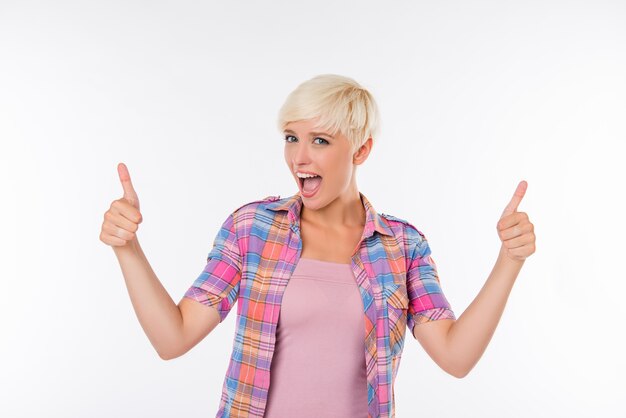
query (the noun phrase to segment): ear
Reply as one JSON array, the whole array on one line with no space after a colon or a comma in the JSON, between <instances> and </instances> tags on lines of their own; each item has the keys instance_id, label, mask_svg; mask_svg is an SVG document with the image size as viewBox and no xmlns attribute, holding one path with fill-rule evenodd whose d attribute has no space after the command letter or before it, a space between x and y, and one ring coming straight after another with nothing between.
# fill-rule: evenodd
<instances>
[{"instance_id":1,"label":"ear","mask_svg":"<svg viewBox=\"0 0 626 418\"><path fill-rule=\"evenodd\" d=\"M373 143L373 138L369 137L359 148L354 154L353 159L353 163L358 165L363 163L367 158L372 149Z\"/></svg>"}]
</instances>

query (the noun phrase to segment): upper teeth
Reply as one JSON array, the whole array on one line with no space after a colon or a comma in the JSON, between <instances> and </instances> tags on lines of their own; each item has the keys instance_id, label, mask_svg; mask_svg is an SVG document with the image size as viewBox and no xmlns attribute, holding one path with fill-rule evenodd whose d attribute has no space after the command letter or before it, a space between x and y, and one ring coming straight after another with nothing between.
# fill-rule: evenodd
<instances>
[{"instance_id":1,"label":"upper teeth","mask_svg":"<svg viewBox=\"0 0 626 418\"><path fill-rule=\"evenodd\" d=\"M318 175L307 174L301 173L298 172L297 175L298 177L303 178L317 177Z\"/></svg>"}]
</instances>

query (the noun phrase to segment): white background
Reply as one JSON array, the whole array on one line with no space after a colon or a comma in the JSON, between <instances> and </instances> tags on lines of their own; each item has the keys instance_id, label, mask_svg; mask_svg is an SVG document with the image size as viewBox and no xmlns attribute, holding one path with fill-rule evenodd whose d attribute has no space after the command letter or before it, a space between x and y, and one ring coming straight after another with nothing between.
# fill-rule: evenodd
<instances>
[{"instance_id":1,"label":"white background","mask_svg":"<svg viewBox=\"0 0 626 418\"><path fill-rule=\"evenodd\" d=\"M500 244L495 225L521 179L529 184L520 208L535 225L536 248L518 277L494 337L477 366L462 380L441 371L408 332L395 391L398 417L625 417L624 279L626 104L626 4L621 1L560 1L330 2L257 2L0 1L0 167L2 238L0 321L0 414L4 417L215 417L234 335L236 309L208 337L181 358L161 361L136 319L114 251L98 239L104 212L123 194L115 166L122 161L129 167L144 218L138 236L153 268L176 303L201 272L219 226L234 208L269 195L291 196L298 189L283 159L283 139L276 127L277 112L290 90L316 74L335 73L355 78L375 95L382 114L382 133L358 175L358 186L378 211L407 219L427 235L445 293L458 317L472 301L491 272Z\"/></svg>"}]
</instances>

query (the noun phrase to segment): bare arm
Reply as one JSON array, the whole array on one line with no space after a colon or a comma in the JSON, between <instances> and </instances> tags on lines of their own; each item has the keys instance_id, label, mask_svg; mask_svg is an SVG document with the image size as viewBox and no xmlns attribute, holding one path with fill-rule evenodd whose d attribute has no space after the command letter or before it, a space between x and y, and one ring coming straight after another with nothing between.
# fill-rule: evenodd
<instances>
[{"instance_id":1,"label":"bare arm","mask_svg":"<svg viewBox=\"0 0 626 418\"><path fill-rule=\"evenodd\" d=\"M439 367L451 375L456 377L460 377L455 370L448 352L448 336L449 330L456 320L452 319L439 319L414 325L413 334L425 351Z\"/></svg>"},{"instance_id":2,"label":"bare arm","mask_svg":"<svg viewBox=\"0 0 626 418\"><path fill-rule=\"evenodd\" d=\"M491 339L499 322L513 286L524 262L509 259L504 252L506 248L502 247L495 265L486 282L476 297L464 312L450 328L447 337L448 341L447 356L456 374L460 377L467 375L480 359Z\"/></svg>"},{"instance_id":3,"label":"bare arm","mask_svg":"<svg viewBox=\"0 0 626 418\"><path fill-rule=\"evenodd\" d=\"M165 360L173 359L187 352L207 335L220 321L219 314L215 308L206 306L187 298L183 298L177 306L157 277L150 265L136 238L131 245L120 247L113 247L120 264L130 298L137 317L145 333L160 357Z\"/></svg>"},{"instance_id":4,"label":"bare arm","mask_svg":"<svg viewBox=\"0 0 626 418\"><path fill-rule=\"evenodd\" d=\"M427 353L443 370L456 377L460 378L465 377L477 363L483 354L495 331L514 283L523 265L523 261L514 261L504 255L504 249L501 249L498 259L488 279L474 300L457 320L436 320L414 326L413 334Z\"/></svg>"},{"instance_id":5,"label":"bare arm","mask_svg":"<svg viewBox=\"0 0 626 418\"><path fill-rule=\"evenodd\" d=\"M527 185L526 181L521 181L509 203L503 212L497 226L498 234L502 243L497 260L486 282L472 303L456 321L435 321L414 327L414 334L429 354L438 364L452 375L461 378L467 375L480 359L492 337L499 322L511 291L526 258L535 252L535 241L534 226L529 220L526 212L518 212L518 207L526 191Z\"/></svg>"},{"instance_id":6,"label":"bare arm","mask_svg":"<svg viewBox=\"0 0 626 418\"><path fill-rule=\"evenodd\" d=\"M184 354L206 336L219 322L220 318L216 309L194 301L181 300L180 307L176 305L157 277L150 265L137 239L137 231L143 219L140 210L139 198L132 184L130 174L125 164L119 163L117 167L118 175L124 191L123 197L112 202L110 208L105 212L100 237L101 241L112 247L119 262L134 310L145 333L161 358L167 360Z\"/></svg>"},{"instance_id":7,"label":"bare arm","mask_svg":"<svg viewBox=\"0 0 626 418\"><path fill-rule=\"evenodd\" d=\"M186 353L208 335L220 322L220 315L215 307L205 305L189 298L183 297L178 306L183 317L183 333L182 342L178 349L170 358L176 358Z\"/></svg>"}]
</instances>

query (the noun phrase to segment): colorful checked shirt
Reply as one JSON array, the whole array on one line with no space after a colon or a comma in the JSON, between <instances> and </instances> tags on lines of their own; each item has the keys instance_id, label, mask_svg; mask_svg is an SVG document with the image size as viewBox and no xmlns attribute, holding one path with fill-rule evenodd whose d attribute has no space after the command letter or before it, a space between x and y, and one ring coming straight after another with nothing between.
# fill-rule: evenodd
<instances>
[{"instance_id":1,"label":"colorful checked shirt","mask_svg":"<svg viewBox=\"0 0 626 418\"><path fill-rule=\"evenodd\" d=\"M299 222L303 199L299 193L289 197L272 196L245 204L230 214L221 227L207 256L207 264L184 296L216 308L222 322L238 299L236 325L233 348L223 385L220 404L216 417L263 417L271 384L270 371L276 340L276 333L283 293L302 253L302 241ZM414 326L428 321L456 318L441 288L435 264L425 235L406 221L387 214L378 214L365 196L359 193L367 215L358 250L353 254L351 264L364 307L363 336L367 382L368 418L391 418L395 416L394 382L399 368L407 325L412 334Z\"/></svg>"}]
</instances>

